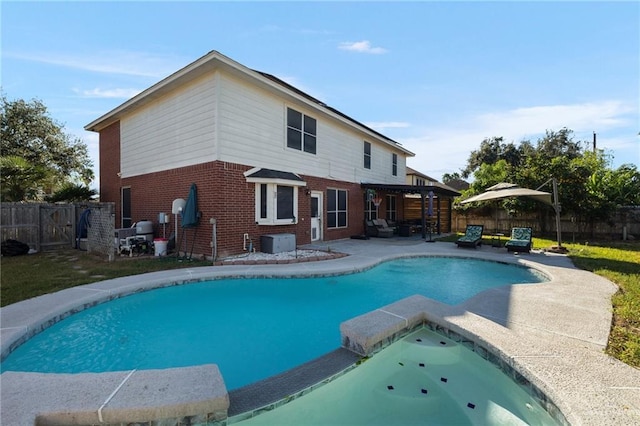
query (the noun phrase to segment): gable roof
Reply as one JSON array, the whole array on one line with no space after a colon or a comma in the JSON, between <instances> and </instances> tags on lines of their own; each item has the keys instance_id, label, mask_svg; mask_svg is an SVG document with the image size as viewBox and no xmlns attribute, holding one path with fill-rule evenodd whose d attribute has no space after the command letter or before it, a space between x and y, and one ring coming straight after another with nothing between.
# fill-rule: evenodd
<instances>
[{"instance_id":1,"label":"gable roof","mask_svg":"<svg viewBox=\"0 0 640 426\"><path fill-rule=\"evenodd\" d=\"M338 121L356 128L408 156L414 156L415 154L403 147L400 143L389 138L333 108L289 84L269 74L253 70L227 57L216 51L212 51L153 85L97 119L86 125L84 130L97 132L118 121L127 114L153 101L189 81L216 70L223 70L245 81L276 93L286 99L301 103Z\"/></svg>"},{"instance_id":2,"label":"gable roof","mask_svg":"<svg viewBox=\"0 0 640 426\"><path fill-rule=\"evenodd\" d=\"M303 182L303 179L298 175L294 173L270 169L260 168L256 168L245 172L245 177L248 178L273 179L286 180Z\"/></svg>"},{"instance_id":3,"label":"gable roof","mask_svg":"<svg viewBox=\"0 0 640 426\"><path fill-rule=\"evenodd\" d=\"M412 168L407 166L406 169L406 174L409 175L415 175L425 179L425 180L433 182L439 182L435 179L416 170Z\"/></svg>"}]
</instances>

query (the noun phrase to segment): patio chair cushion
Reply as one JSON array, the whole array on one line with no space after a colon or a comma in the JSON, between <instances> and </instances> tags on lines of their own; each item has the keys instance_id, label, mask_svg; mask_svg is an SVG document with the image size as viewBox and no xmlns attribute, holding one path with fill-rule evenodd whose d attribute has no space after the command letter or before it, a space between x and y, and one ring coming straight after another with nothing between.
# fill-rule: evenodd
<instances>
[{"instance_id":1,"label":"patio chair cushion","mask_svg":"<svg viewBox=\"0 0 640 426\"><path fill-rule=\"evenodd\" d=\"M531 248L532 242L532 228L528 227L517 227L512 229L511 237L510 240L505 243L505 247L510 251L529 252Z\"/></svg>"},{"instance_id":2,"label":"patio chair cushion","mask_svg":"<svg viewBox=\"0 0 640 426\"><path fill-rule=\"evenodd\" d=\"M458 247L462 246L467 247L476 247L482 244L482 239L483 225L467 225L465 232L465 234L456 241Z\"/></svg>"},{"instance_id":3,"label":"patio chair cushion","mask_svg":"<svg viewBox=\"0 0 640 426\"><path fill-rule=\"evenodd\" d=\"M386 238L392 237L394 232L393 228L386 227L379 225L377 219L372 221L367 221L367 235L372 236ZM385 224L386 226L386 221Z\"/></svg>"}]
</instances>

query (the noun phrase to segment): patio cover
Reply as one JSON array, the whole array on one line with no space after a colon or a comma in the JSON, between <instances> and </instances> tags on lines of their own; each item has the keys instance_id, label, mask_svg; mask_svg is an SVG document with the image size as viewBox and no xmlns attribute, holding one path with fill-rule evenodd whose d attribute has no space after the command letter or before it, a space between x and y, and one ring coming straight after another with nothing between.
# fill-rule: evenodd
<instances>
[{"instance_id":1,"label":"patio cover","mask_svg":"<svg viewBox=\"0 0 640 426\"><path fill-rule=\"evenodd\" d=\"M455 197L460 195L460 192L446 185L439 182L431 182L430 185L385 184L367 183L361 183L361 187L364 189L369 189L408 194L420 194L426 196L428 196L429 191L433 191L434 195L438 195Z\"/></svg>"},{"instance_id":2,"label":"patio cover","mask_svg":"<svg viewBox=\"0 0 640 426\"><path fill-rule=\"evenodd\" d=\"M430 182L430 185L416 185L361 183L361 188L365 189L372 189L378 191L382 191L390 193L415 194L419 194L421 197L421 212L422 238L426 239L426 221L427 213L426 200L429 197L430 193L436 196L448 196L452 197L459 196L460 192L440 182Z\"/></svg>"}]
</instances>

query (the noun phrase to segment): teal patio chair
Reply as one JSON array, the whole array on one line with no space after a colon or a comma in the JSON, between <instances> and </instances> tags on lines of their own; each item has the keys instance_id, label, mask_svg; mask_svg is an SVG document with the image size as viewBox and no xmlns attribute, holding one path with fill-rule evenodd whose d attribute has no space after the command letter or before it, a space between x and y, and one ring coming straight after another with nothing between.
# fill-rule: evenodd
<instances>
[{"instance_id":1,"label":"teal patio chair","mask_svg":"<svg viewBox=\"0 0 640 426\"><path fill-rule=\"evenodd\" d=\"M477 246L481 246L482 242L483 225L467 225L466 227L465 234L456 241L457 247L471 247L476 248Z\"/></svg>"},{"instance_id":2,"label":"teal patio chair","mask_svg":"<svg viewBox=\"0 0 640 426\"><path fill-rule=\"evenodd\" d=\"M505 243L505 247L507 248L509 252L530 252L532 245L532 227L516 227L512 229L510 240Z\"/></svg>"}]
</instances>

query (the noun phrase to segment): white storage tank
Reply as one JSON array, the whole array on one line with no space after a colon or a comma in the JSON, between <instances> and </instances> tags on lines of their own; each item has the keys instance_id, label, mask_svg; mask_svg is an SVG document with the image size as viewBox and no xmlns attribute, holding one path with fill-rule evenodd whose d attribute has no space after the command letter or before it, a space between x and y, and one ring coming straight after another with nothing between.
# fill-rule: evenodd
<instances>
[{"instance_id":1,"label":"white storage tank","mask_svg":"<svg viewBox=\"0 0 640 426\"><path fill-rule=\"evenodd\" d=\"M136 223L136 236L144 236L146 241L153 242L153 223L147 220L143 220Z\"/></svg>"}]
</instances>

